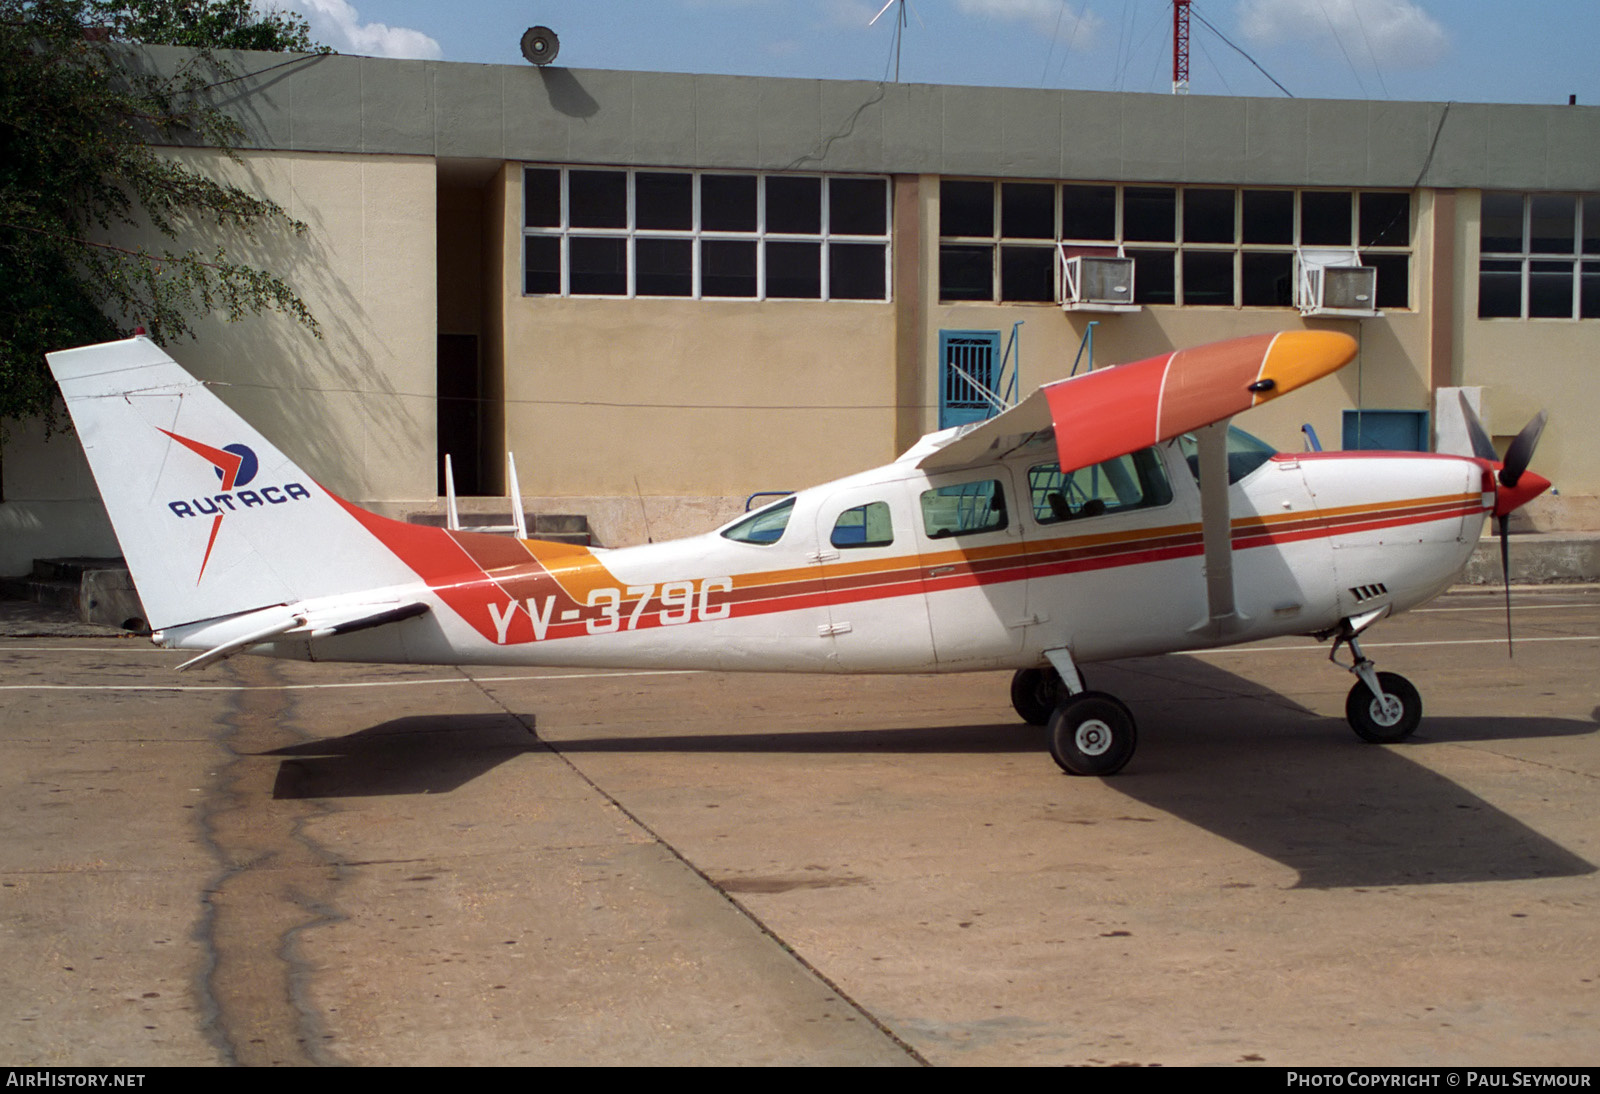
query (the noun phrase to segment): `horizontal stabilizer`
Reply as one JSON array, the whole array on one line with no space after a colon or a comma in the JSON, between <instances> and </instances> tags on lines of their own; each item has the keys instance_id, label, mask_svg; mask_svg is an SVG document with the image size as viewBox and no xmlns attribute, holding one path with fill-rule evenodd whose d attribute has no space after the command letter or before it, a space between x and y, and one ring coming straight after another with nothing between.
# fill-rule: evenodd
<instances>
[{"instance_id":1,"label":"horizontal stabilizer","mask_svg":"<svg viewBox=\"0 0 1600 1094\"><path fill-rule=\"evenodd\" d=\"M406 603L362 604L308 608L302 606L269 608L215 624L222 639L217 645L178 666L179 671L203 667L227 658L251 646L280 638L311 639L347 634L412 618L427 613L430 609L426 603L415 601Z\"/></svg>"}]
</instances>

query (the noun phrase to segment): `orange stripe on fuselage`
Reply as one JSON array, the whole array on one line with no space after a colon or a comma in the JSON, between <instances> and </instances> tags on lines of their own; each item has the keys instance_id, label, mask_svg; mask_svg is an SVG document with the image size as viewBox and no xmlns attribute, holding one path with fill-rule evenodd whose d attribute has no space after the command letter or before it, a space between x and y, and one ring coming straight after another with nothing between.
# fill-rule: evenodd
<instances>
[{"instance_id":1,"label":"orange stripe on fuselage","mask_svg":"<svg viewBox=\"0 0 1600 1094\"><path fill-rule=\"evenodd\" d=\"M1202 555L1203 547L1199 522L1087 535L1063 536L963 550L951 549L859 561L842 561L731 575L732 589L718 596L735 618L1053 576ZM588 635L590 623L601 618L600 607L587 604L594 589L627 590L588 547L408 525L371 514L337 499L435 590L448 606L491 643L501 639L489 606L514 613L505 625L504 644L513 645L535 641L535 626L526 606L531 599L543 615L543 641ZM1232 541L1237 550L1483 514L1482 495L1473 493L1344 506L1311 512L1256 515L1232 521ZM660 627L661 606L648 605L626 630ZM620 614L628 619L638 597L620 603ZM658 592L671 579L649 586Z\"/></svg>"}]
</instances>

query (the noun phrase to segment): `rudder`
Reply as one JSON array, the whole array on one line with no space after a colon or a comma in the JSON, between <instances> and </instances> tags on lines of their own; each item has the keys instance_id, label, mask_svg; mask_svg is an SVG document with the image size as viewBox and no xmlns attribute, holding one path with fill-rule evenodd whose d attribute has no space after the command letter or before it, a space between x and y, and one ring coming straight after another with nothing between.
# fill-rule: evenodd
<instances>
[{"instance_id":1,"label":"rudder","mask_svg":"<svg viewBox=\"0 0 1600 1094\"><path fill-rule=\"evenodd\" d=\"M370 534L340 502L147 338L137 338L47 354L153 629L159 629L317 597L415 582L417 576Z\"/></svg>"}]
</instances>

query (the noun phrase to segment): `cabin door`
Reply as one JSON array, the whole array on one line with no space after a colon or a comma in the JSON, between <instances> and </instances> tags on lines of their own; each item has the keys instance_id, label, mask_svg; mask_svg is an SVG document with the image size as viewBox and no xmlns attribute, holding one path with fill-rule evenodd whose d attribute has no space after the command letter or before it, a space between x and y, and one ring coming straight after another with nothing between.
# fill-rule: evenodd
<instances>
[{"instance_id":1,"label":"cabin door","mask_svg":"<svg viewBox=\"0 0 1600 1094\"><path fill-rule=\"evenodd\" d=\"M902 671L933 667L934 654L922 584L910 493L905 482L896 481L844 488L824 498L817 512L817 549L813 557L820 570L828 608L829 624L839 668L845 672Z\"/></svg>"}]
</instances>

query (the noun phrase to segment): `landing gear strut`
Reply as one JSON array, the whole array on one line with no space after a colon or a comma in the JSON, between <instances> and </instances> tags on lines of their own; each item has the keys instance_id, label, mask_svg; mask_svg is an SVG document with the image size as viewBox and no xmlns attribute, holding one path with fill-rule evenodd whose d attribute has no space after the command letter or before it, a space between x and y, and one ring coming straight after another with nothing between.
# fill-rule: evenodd
<instances>
[{"instance_id":1,"label":"landing gear strut","mask_svg":"<svg viewBox=\"0 0 1600 1094\"><path fill-rule=\"evenodd\" d=\"M1346 717L1354 732L1365 741L1379 744L1399 742L1411 736L1419 725L1422 715L1422 705L1419 693L1407 679L1399 674L1375 671L1374 663L1362 654L1357 634L1375 619L1365 619L1358 626L1348 619L1341 622L1329 659L1357 676L1358 680L1349 693L1346 703ZM1346 666L1337 660L1338 649L1344 643L1350 647L1354 663Z\"/></svg>"}]
</instances>

